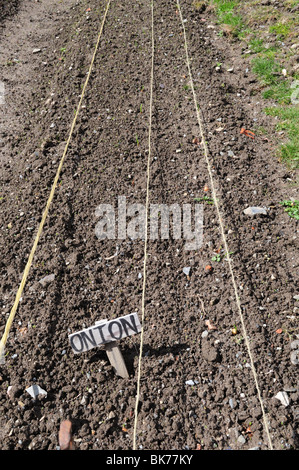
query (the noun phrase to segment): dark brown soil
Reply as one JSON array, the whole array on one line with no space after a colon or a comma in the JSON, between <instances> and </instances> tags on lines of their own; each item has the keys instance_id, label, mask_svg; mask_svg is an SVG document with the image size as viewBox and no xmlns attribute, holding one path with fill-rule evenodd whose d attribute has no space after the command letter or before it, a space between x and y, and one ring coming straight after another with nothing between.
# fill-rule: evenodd
<instances>
[{"instance_id":1,"label":"dark brown soil","mask_svg":"<svg viewBox=\"0 0 299 470\"><path fill-rule=\"evenodd\" d=\"M293 174L274 158L277 139L273 122L262 113L263 103L255 92L257 82L247 69L237 45L218 35L212 15L195 11L190 0L182 2L194 84L202 113L211 162L254 368L251 363L214 205L204 204L204 241L201 249L191 253L184 250L185 240L149 240L144 333L136 448L147 450L178 450L271 449L298 449L298 367L291 362L291 344L298 332L296 299L298 293L298 222L288 216L279 201L298 197ZM98 53L55 196L7 343L5 364L0 368L0 445L2 450L58 450L58 430L63 419L71 419L76 450L132 450L140 340L140 334L124 339L119 343L130 373L129 380L116 376L102 348L74 356L67 336L104 318L110 319L141 311L144 242L140 240L100 240L95 236L96 207L103 202L117 207L118 196L127 196L127 204L145 204L148 145L151 56L151 13L149 1L111 3ZM35 2L24 0L16 13L5 20L1 34L0 76L5 85L5 104L0 106L1 189L0 288L1 334L3 333L69 132L89 66L105 8L104 1L46 0ZM150 175L150 203L187 204L212 193L203 190L210 182L202 148L192 142L199 132L188 75L181 24L175 2L161 0L154 5L155 51L152 152ZM250 138L240 133L241 128L252 129L261 126L270 130L270 137ZM249 206L267 207L267 215L252 218L242 212ZM33 400L26 389L35 383L48 393ZM285 390L290 402L285 407L275 396ZM44 287L38 282L48 274L55 274L55 279ZM189 278L183 273L183 267L192 267ZM212 265L213 271L207 275L205 265ZM206 320L217 327L208 331ZM118 255L107 261L115 252L119 244ZM217 63L226 64L217 71ZM235 324L238 334L231 333Z\"/></svg>"}]
</instances>

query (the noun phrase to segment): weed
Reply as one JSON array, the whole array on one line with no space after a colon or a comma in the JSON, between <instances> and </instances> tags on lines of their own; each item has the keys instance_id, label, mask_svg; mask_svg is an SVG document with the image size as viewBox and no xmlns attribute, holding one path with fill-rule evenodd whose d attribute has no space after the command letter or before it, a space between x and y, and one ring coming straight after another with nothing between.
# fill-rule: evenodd
<instances>
[{"instance_id":1,"label":"weed","mask_svg":"<svg viewBox=\"0 0 299 470\"><path fill-rule=\"evenodd\" d=\"M208 204L213 205L214 203L213 199L207 196L205 196L198 198L194 198L194 201L203 202L207 203Z\"/></svg>"},{"instance_id":2,"label":"weed","mask_svg":"<svg viewBox=\"0 0 299 470\"><path fill-rule=\"evenodd\" d=\"M212 257L212 261L220 262L222 259L222 258L221 254L217 254ZM230 253L226 253L225 252L224 257L225 259L228 255L228 254L230 255L234 253L235 252L228 252Z\"/></svg>"},{"instance_id":3,"label":"weed","mask_svg":"<svg viewBox=\"0 0 299 470\"><path fill-rule=\"evenodd\" d=\"M294 219L299 220L299 200L289 201L291 200L285 200L279 203L284 207L285 207L285 210L291 218L296 218Z\"/></svg>"}]
</instances>

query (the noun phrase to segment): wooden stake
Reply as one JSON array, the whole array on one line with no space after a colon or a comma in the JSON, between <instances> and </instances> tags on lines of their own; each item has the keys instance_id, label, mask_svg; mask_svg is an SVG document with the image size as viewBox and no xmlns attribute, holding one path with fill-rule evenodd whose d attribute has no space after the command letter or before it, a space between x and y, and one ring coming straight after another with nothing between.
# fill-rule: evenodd
<instances>
[{"instance_id":1,"label":"wooden stake","mask_svg":"<svg viewBox=\"0 0 299 470\"><path fill-rule=\"evenodd\" d=\"M108 358L111 364L115 371L115 373L123 378L129 378L129 376L124 359L121 352L119 347L118 347L116 342L111 342L104 345Z\"/></svg>"},{"instance_id":2,"label":"wooden stake","mask_svg":"<svg viewBox=\"0 0 299 470\"><path fill-rule=\"evenodd\" d=\"M115 341L104 344L104 348L106 352L111 365L113 367L116 374L123 378L129 378L129 376L123 356L120 349L117 345L117 341ZM103 320L98 321L94 324L98 325L106 323L108 321L105 319Z\"/></svg>"}]
</instances>

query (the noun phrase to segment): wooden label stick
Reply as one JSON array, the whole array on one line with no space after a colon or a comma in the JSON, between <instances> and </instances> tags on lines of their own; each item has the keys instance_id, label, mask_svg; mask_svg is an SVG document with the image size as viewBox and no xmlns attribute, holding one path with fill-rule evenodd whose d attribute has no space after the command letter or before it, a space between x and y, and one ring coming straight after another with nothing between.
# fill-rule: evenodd
<instances>
[{"instance_id":1,"label":"wooden label stick","mask_svg":"<svg viewBox=\"0 0 299 470\"><path fill-rule=\"evenodd\" d=\"M129 376L124 359L122 355L121 351L116 342L110 342L104 346L105 349L110 363L114 369L116 374L122 377L123 378L129 378Z\"/></svg>"},{"instance_id":2,"label":"wooden label stick","mask_svg":"<svg viewBox=\"0 0 299 470\"><path fill-rule=\"evenodd\" d=\"M117 344L117 341L131 335L139 333L141 330L141 326L136 312L122 317L110 321L104 320L97 321L94 326L69 335L69 340L74 353L79 354L77 353L85 352L95 347L104 346L109 360L116 373L123 378L128 378L129 376L122 354Z\"/></svg>"},{"instance_id":3,"label":"wooden label stick","mask_svg":"<svg viewBox=\"0 0 299 470\"><path fill-rule=\"evenodd\" d=\"M120 349L117 345L116 341L112 342L111 342L104 344L104 348L106 351L109 360L111 365L114 369L115 373L123 378L129 378L129 375ZM95 323L97 326L102 324L102 325L107 322L106 318L105 320L100 320Z\"/></svg>"}]
</instances>

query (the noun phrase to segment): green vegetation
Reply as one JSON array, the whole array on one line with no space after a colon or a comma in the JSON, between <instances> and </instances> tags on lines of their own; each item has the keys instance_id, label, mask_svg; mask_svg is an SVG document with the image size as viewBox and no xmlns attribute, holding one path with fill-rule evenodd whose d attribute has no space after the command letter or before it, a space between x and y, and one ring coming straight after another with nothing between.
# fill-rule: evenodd
<instances>
[{"instance_id":1,"label":"green vegetation","mask_svg":"<svg viewBox=\"0 0 299 470\"><path fill-rule=\"evenodd\" d=\"M292 19L287 22L279 22L269 27L269 31L270 33L274 33L277 35L278 39L282 39L286 38L290 34L293 23Z\"/></svg>"},{"instance_id":2,"label":"green vegetation","mask_svg":"<svg viewBox=\"0 0 299 470\"><path fill-rule=\"evenodd\" d=\"M271 115L279 118L279 122L277 126L277 130L282 130L286 132L289 138L287 142L281 145L279 152L282 159L287 162L292 166L298 168L299 166L299 108L298 104L296 105L270 107L265 110L268 115Z\"/></svg>"},{"instance_id":3,"label":"green vegetation","mask_svg":"<svg viewBox=\"0 0 299 470\"><path fill-rule=\"evenodd\" d=\"M253 53L258 53L264 51L265 48L263 39L254 37L249 41L248 45Z\"/></svg>"},{"instance_id":4,"label":"green vegetation","mask_svg":"<svg viewBox=\"0 0 299 470\"><path fill-rule=\"evenodd\" d=\"M240 2L236 0L215 0L211 2L217 16L219 24L225 25L225 29L227 33L233 36L239 36L242 30L244 25L242 16L236 12L236 8Z\"/></svg>"},{"instance_id":5,"label":"green vegetation","mask_svg":"<svg viewBox=\"0 0 299 470\"><path fill-rule=\"evenodd\" d=\"M299 202L298 200L290 201L284 200L286 201L282 201L280 204L285 207L285 210L291 218L296 218L294 219L299 220Z\"/></svg>"},{"instance_id":6,"label":"green vegetation","mask_svg":"<svg viewBox=\"0 0 299 470\"><path fill-rule=\"evenodd\" d=\"M253 71L260 78L261 82L267 85L272 85L276 83L277 79L276 74L280 73L280 67L273 57L267 57L262 56L254 58L252 61Z\"/></svg>"},{"instance_id":7,"label":"green vegetation","mask_svg":"<svg viewBox=\"0 0 299 470\"><path fill-rule=\"evenodd\" d=\"M207 196L202 196L204 197L194 198L194 201L201 202L205 202L207 204L213 205L214 203L213 199Z\"/></svg>"},{"instance_id":8,"label":"green vegetation","mask_svg":"<svg viewBox=\"0 0 299 470\"><path fill-rule=\"evenodd\" d=\"M229 37L241 40L247 47L251 55L251 66L261 85L261 92L264 99L271 100L271 105L264 110L267 114L278 118L277 131L284 131L284 135L288 140L281 145L278 152L278 157L291 167L299 168L299 70L289 75L289 70L285 70L285 62L295 54L290 48L286 47L282 50L281 41L298 42L299 17L289 10L299 5L299 0L283 0L278 8L274 5L261 5L258 0L208 0L204 1L194 0L194 8L201 9L208 6L214 10L218 23L222 28L220 34L225 34Z\"/></svg>"}]
</instances>

